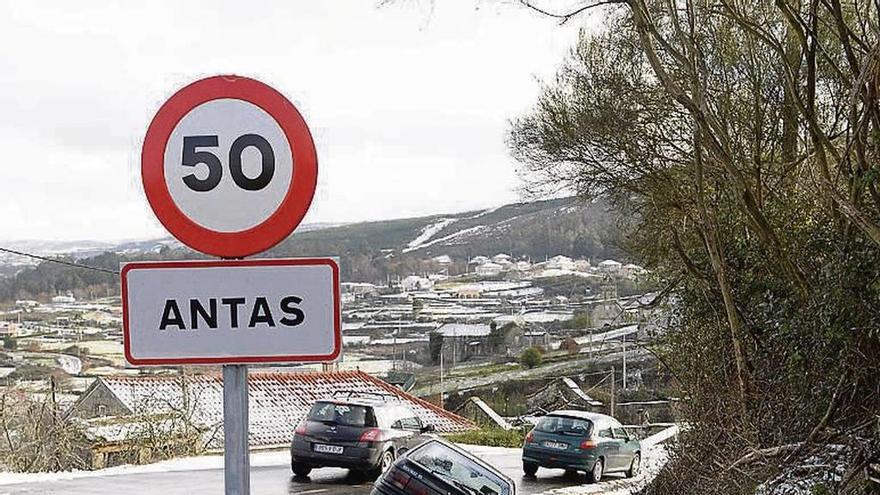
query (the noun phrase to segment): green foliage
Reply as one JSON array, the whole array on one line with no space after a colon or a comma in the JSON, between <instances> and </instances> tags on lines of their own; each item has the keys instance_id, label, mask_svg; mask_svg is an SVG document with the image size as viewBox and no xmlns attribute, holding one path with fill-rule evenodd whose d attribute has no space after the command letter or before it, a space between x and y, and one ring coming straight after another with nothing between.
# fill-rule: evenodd
<instances>
[{"instance_id":1,"label":"green foliage","mask_svg":"<svg viewBox=\"0 0 880 495\"><path fill-rule=\"evenodd\" d=\"M13 351L17 349L17 340L13 337L9 336L5 336L3 340L3 349Z\"/></svg>"},{"instance_id":2,"label":"green foliage","mask_svg":"<svg viewBox=\"0 0 880 495\"><path fill-rule=\"evenodd\" d=\"M592 318L590 312L576 312L573 318L562 323L563 328L568 329L584 329L592 327Z\"/></svg>"},{"instance_id":3,"label":"green foliage","mask_svg":"<svg viewBox=\"0 0 880 495\"><path fill-rule=\"evenodd\" d=\"M580 349L580 345L571 337L566 337L568 338L564 339L559 348L565 351L570 355L577 355Z\"/></svg>"},{"instance_id":4,"label":"green foliage","mask_svg":"<svg viewBox=\"0 0 880 495\"><path fill-rule=\"evenodd\" d=\"M609 211L607 204L600 202L586 203L571 197L507 205L474 219L476 212L362 223L297 232L261 256L271 257L322 256L339 256L342 279L346 281L364 281L384 284L389 278L441 270L441 266L429 259L433 256L447 254L457 261L446 268L452 275L464 273L467 268L464 261L477 254L490 255L501 252L540 259L557 254L600 259L620 257L616 212ZM0 277L0 302L18 299L45 299L60 293L73 292L80 300L119 293L119 276L111 274L51 263L42 263L10 277ZM204 258L201 254L183 249L162 249L159 253L130 257L108 253L80 260L63 260L118 271L120 262L161 259ZM435 239L468 229L474 229L464 243L460 237L450 244L438 243L427 249L405 253L401 251L428 225L453 216L458 219L435 235Z\"/></svg>"},{"instance_id":5,"label":"green foliage","mask_svg":"<svg viewBox=\"0 0 880 495\"><path fill-rule=\"evenodd\" d=\"M585 32L555 81L545 89L533 111L514 122L509 140L513 153L523 164L523 174L532 189L569 187L585 197L608 197L620 211L628 251L673 290L675 304L664 339L654 349L686 393L678 411L689 427L672 449L671 463L647 491L651 495L686 493L749 494L782 463L797 463L805 453L731 467L738 459L761 448L804 442L860 442L855 433L841 433L871 421L880 406L880 198L879 122L877 94L854 82L874 54L851 46L876 46L880 29L868 3L848 3L839 14L823 5L756 1L686 4L652 1L624 2L604 16L604 28ZM864 455L880 455L877 446Z\"/></svg>"},{"instance_id":6,"label":"green foliage","mask_svg":"<svg viewBox=\"0 0 880 495\"><path fill-rule=\"evenodd\" d=\"M542 353L540 349L536 347L529 347L523 351L520 357L520 361L523 366L530 369L538 366L542 363L543 359Z\"/></svg>"},{"instance_id":7,"label":"green foliage","mask_svg":"<svg viewBox=\"0 0 880 495\"><path fill-rule=\"evenodd\" d=\"M494 428L490 429L480 429L446 436L446 439L458 443L498 447L518 448L522 447L527 431L520 429L504 430L500 428Z\"/></svg>"},{"instance_id":8,"label":"green foliage","mask_svg":"<svg viewBox=\"0 0 880 495\"><path fill-rule=\"evenodd\" d=\"M499 328L493 320L490 324L490 333L488 339L488 345L493 349L498 349L504 344L507 332L512 324L509 324Z\"/></svg>"},{"instance_id":9,"label":"green foliage","mask_svg":"<svg viewBox=\"0 0 880 495\"><path fill-rule=\"evenodd\" d=\"M835 492L824 483L815 485L811 488L812 495L831 495Z\"/></svg>"},{"instance_id":10,"label":"green foliage","mask_svg":"<svg viewBox=\"0 0 880 495\"><path fill-rule=\"evenodd\" d=\"M413 318L417 320L424 305L423 300L414 298L412 302L412 308Z\"/></svg>"},{"instance_id":11,"label":"green foliage","mask_svg":"<svg viewBox=\"0 0 880 495\"><path fill-rule=\"evenodd\" d=\"M442 351L444 338L442 334L436 331L429 334L429 351L431 362L434 364L440 364L440 358Z\"/></svg>"}]
</instances>

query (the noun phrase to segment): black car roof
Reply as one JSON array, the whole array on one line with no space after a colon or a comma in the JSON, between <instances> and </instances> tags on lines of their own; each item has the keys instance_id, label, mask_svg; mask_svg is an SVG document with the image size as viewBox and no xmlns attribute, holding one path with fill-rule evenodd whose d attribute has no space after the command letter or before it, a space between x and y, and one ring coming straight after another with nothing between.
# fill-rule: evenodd
<instances>
[{"instance_id":1,"label":"black car roof","mask_svg":"<svg viewBox=\"0 0 880 495\"><path fill-rule=\"evenodd\" d=\"M320 402L347 405L353 405L365 407L381 408L394 406L398 407L402 406L411 409L408 405L399 401L387 401L379 399L362 398L358 398L329 398L316 401L316 402Z\"/></svg>"}]
</instances>

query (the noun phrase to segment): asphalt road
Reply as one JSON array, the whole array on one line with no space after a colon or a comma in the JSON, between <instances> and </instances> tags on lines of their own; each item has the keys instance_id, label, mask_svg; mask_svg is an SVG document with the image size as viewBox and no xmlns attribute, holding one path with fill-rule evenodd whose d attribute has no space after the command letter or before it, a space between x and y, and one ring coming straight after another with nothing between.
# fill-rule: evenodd
<instances>
[{"instance_id":1,"label":"asphalt road","mask_svg":"<svg viewBox=\"0 0 880 495\"><path fill-rule=\"evenodd\" d=\"M0 486L0 495L50 495L54 494L89 495L148 494L163 495L215 495L223 493L223 471L219 469L94 476L74 479ZM251 491L253 495L274 494L326 495L370 494L372 482L350 475L346 470L331 468L315 469L307 479L292 478L288 465L282 466L254 467L251 471ZM584 476L566 477L562 471L540 470L537 479L523 479L519 456L502 453L492 453L481 456L487 461L502 470L516 482L518 495L538 494L553 489L585 483ZM611 481L611 475L609 481L601 483L610 490L619 486L619 482Z\"/></svg>"}]
</instances>

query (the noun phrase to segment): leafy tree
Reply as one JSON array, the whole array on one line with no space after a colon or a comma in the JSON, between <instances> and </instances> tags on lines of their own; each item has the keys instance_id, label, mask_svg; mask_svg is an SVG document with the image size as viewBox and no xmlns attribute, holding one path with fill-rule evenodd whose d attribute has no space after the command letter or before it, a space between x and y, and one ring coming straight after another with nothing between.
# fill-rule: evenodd
<instances>
[{"instance_id":1,"label":"leafy tree","mask_svg":"<svg viewBox=\"0 0 880 495\"><path fill-rule=\"evenodd\" d=\"M5 336L3 340L3 349L13 351L17 349L17 340L13 337L9 336Z\"/></svg>"},{"instance_id":2,"label":"leafy tree","mask_svg":"<svg viewBox=\"0 0 880 495\"><path fill-rule=\"evenodd\" d=\"M493 320L490 324L490 333L488 339L488 343L491 349L496 350L503 345L505 341L506 331L509 327L507 325L499 328Z\"/></svg>"},{"instance_id":3,"label":"leafy tree","mask_svg":"<svg viewBox=\"0 0 880 495\"><path fill-rule=\"evenodd\" d=\"M851 431L880 409L880 362L875 357L880 346L880 161L880 68L874 48L880 41L877 6L869 2L726 0L716 2L623 0L608 3L602 29L584 33L554 82L545 88L534 110L513 122L509 142L531 191L556 192L565 187L586 198L606 197L621 210L627 250L668 285L660 294L675 294L674 325L656 351L688 393L680 411L690 427L676 447L672 462L648 493L754 493L755 481L768 474L765 460L795 463L809 455L805 446L841 441L834 432ZM567 21L584 8L567 13L549 13Z\"/></svg>"},{"instance_id":4,"label":"leafy tree","mask_svg":"<svg viewBox=\"0 0 880 495\"><path fill-rule=\"evenodd\" d=\"M414 298L412 302L412 308L413 318L417 320L424 305L423 301L419 299Z\"/></svg>"},{"instance_id":5,"label":"leafy tree","mask_svg":"<svg viewBox=\"0 0 880 495\"><path fill-rule=\"evenodd\" d=\"M560 346L560 349L564 350L570 355L575 355L579 353L580 349L580 345L571 337L566 337L568 338L564 339Z\"/></svg>"},{"instance_id":6,"label":"leafy tree","mask_svg":"<svg viewBox=\"0 0 880 495\"><path fill-rule=\"evenodd\" d=\"M590 328L592 325L592 318L590 312L576 312L573 318L563 323L563 328L572 329L581 329Z\"/></svg>"},{"instance_id":7,"label":"leafy tree","mask_svg":"<svg viewBox=\"0 0 880 495\"><path fill-rule=\"evenodd\" d=\"M434 331L429 334L429 351L431 362L434 364L439 364L443 346L444 338L442 334L438 332Z\"/></svg>"},{"instance_id":8,"label":"leafy tree","mask_svg":"<svg viewBox=\"0 0 880 495\"><path fill-rule=\"evenodd\" d=\"M529 369L534 368L538 366L542 363L543 358L541 350L536 347L529 347L522 352L520 357L520 361L522 365Z\"/></svg>"}]
</instances>

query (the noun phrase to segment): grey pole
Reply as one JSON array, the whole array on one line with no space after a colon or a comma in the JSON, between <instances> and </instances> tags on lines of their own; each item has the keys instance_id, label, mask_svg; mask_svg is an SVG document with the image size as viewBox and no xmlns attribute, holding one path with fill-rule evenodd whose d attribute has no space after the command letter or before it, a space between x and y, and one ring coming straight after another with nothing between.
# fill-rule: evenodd
<instances>
[{"instance_id":1,"label":"grey pole","mask_svg":"<svg viewBox=\"0 0 880 495\"><path fill-rule=\"evenodd\" d=\"M246 365L223 365L223 409L225 484L225 495L250 495L249 473L250 469L248 443L248 388L247 384L248 370Z\"/></svg>"}]
</instances>

